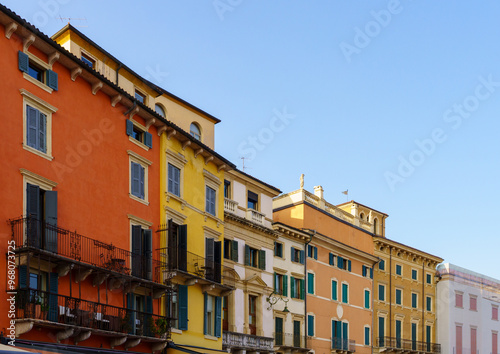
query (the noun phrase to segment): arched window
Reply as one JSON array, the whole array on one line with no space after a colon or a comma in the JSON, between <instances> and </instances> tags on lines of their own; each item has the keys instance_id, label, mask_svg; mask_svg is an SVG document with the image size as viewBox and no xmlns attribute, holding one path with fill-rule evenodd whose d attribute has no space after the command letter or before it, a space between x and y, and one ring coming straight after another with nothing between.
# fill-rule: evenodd
<instances>
[{"instance_id":1,"label":"arched window","mask_svg":"<svg viewBox=\"0 0 500 354\"><path fill-rule=\"evenodd\" d=\"M165 118L166 117L165 112L165 111L161 105L157 104L155 106L155 112L161 116Z\"/></svg>"},{"instance_id":2,"label":"arched window","mask_svg":"<svg viewBox=\"0 0 500 354\"><path fill-rule=\"evenodd\" d=\"M377 234L378 220L375 218L373 222L374 230L374 234Z\"/></svg>"},{"instance_id":3,"label":"arched window","mask_svg":"<svg viewBox=\"0 0 500 354\"><path fill-rule=\"evenodd\" d=\"M362 212L359 217L360 217L361 221L362 220L364 219L364 215Z\"/></svg>"},{"instance_id":4,"label":"arched window","mask_svg":"<svg viewBox=\"0 0 500 354\"><path fill-rule=\"evenodd\" d=\"M191 123L190 129L190 133L195 139L200 140L201 140L201 132L199 126L195 123Z\"/></svg>"}]
</instances>

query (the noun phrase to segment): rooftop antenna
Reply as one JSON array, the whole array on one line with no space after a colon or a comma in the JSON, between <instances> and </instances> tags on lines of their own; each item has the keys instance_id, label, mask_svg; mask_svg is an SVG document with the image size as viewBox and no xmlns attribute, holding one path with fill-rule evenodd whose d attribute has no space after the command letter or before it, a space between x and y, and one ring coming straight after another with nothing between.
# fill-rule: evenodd
<instances>
[{"instance_id":1,"label":"rooftop antenna","mask_svg":"<svg viewBox=\"0 0 500 354\"><path fill-rule=\"evenodd\" d=\"M249 159L245 157L241 157L242 161L242 171L245 172L245 159Z\"/></svg>"},{"instance_id":2,"label":"rooftop antenna","mask_svg":"<svg viewBox=\"0 0 500 354\"><path fill-rule=\"evenodd\" d=\"M64 22L64 20L67 20L67 24L71 24L71 20L78 21L85 21L86 23L87 19L85 18L79 18L63 17L59 16L59 20L60 18L61 22ZM86 25L72 25L75 27L89 27Z\"/></svg>"}]
</instances>

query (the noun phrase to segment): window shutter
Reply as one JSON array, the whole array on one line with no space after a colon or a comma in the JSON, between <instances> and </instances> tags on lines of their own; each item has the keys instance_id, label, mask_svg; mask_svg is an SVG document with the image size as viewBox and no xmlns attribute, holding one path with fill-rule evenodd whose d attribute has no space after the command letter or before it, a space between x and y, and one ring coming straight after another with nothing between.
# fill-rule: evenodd
<instances>
[{"instance_id":1,"label":"window shutter","mask_svg":"<svg viewBox=\"0 0 500 354\"><path fill-rule=\"evenodd\" d=\"M39 123L39 127L38 131L39 135L38 140L38 144L37 148L41 151L45 153L47 152L46 131L46 124L47 118L46 120L46 115L41 113L39 111L37 112L39 117L38 121Z\"/></svg>"},{"instance_id":2,"label":"window shutter","mask_svg":"<svg viewBox=\"0 0 500 354\"><path fill-rule=\"evenodd\" d=\"M58 249L58 241L57 218L57 191L45 191L45 223L46 223L44 236L45 240L45 250L56 253Z\"/></svg>"},{"instance_id":3,"label":"window shutter","mask_svg":"<svg viewBox=\"0 0 500 354\"><path fill-rule=\"evenodd\" d=\"M234 240L231 243L232 251L232 255L231 253L232 259L233 261L238 262L238 242Z\"/></svg>"},{"instance_id":4,"label":"window shutter","mask_svg":"<svg viewBox=\"0 0 500 354\"><path fill-rule=\"evenodd\" d=\"M134 162L131 162L131 179L132 177L131 186L131 191L132 195L136 196L140 196L140 165Z\"/></svg>"},{"instance_id":5,"label":"window shutter","mask_svg":"<svg viewBox=\"0 0 500 354\"><path fill-rule=\"evenodd\" d=\"M144 334L147 336L153 336L152 329L154 328L152 328L154 324L152 316L153 310L153 304L152 297L150 296L145 296L146 309L146 313L144 316L143 326L144 330Z\"/></svg>"},{"instance_id":6,"label":"window shutter","mask_svg":"<svg viewBox=\"0 0 500 354\"><path fill-rule=\"evenodd\" d=\"M290 277L290 296L293 298L297 298L295 288L295 279L294 277Z\"/></svg>"},{"instance_id":7,"label":"window shutter","mask_svg":"<svg viewBox=\"0 0 500 354\"><path fill-rule=\"evenodd\" d=\"M144 231L144 255L143 253L144 260L145 270L144 268L146 279L151 280L152 280L152 230L148 229L147 229L145 230Z\"/></svg>"},{"instance_id":8,"label":"window shutter","mask_svg":"<svg viewBox=\"0 0 500 354\"><path fill-rule=\"evenodd\" d=\"M48 300L49 309L48 318L49 321L57 322L58 318L58 281L58 273L52 271L49 275L49 284L50 292Z\"/></svg>"},{"instance_id":9,"label":"window shutter","mask_svg":"<svg viewBox=\"0 0 500 354\"><path fill-rule=\"evenodd\" d=\"M19 69L20 71L28 73L29 69L29 56L23 52L22 51L18 51L18 63Z\"/></svg>"},{"instance_id":10,"label":"window shutter","mask_svg":"<svg viewBox=\"0 0 500 354\"><path fill-rule=\"evenodd\" d=\"M27 123L27 145L34 148L38 148L39 130L39 116L40 112L36 109L32 107L27 105L26 107Z\"/></svg>"},{"instance_id":11,"label":"window shutter","mask_svg":"<svg viewBox=\"0 0 500 354\"><path fill-rule=\"evenodd\" d=\"M365 277L366 277L366 266L362 265L362 276Z\"/></svg>"},{"instance_id":12,"label":"window shutter","mask_svg":"<svg viewBox=\"0 0 500 354\"><path fill-rule=\"evenodd\" d=\"M332 300L338 301L338 288L337 281L332 281Z\"/></svg>"},{"instance_id":13,"label":"window shutter","mask_svg":"<svg viewBox=\"0 0 500 354\"><path fill-rule=\"evenodd\" d=\"M340 321L335 321L336 327L336 337L334 338L339 338L339 340L342 336L341 331L342 322Z\"/></svg>"},{"instance_id":14,"label":"window shutter","mask_svg":"<svg viewBox=\"0 0 500 354\"><path fill-rule=\"evenodd\" d=\"M129 334L133 334L134 333L135 321L135 312L131 311L127 311L127 315L129 316L128 324L129 330ZM127 296L127 309L129 310L133 310L134 308L134 294L132 293L128 293Z\"/></svg>"},{"instance_id":15,"label":"window shutter","mask_svg":"<svg viewBox=\"0 0 500 354\"><path fill-rule=\"evenodd\" d=\"M346 340L348 339L348 323L344 322L342 322L342 338ZM348 349L346 348L347 344L346 341L343 341L343 349Z\"/></svg>"},{"instance_id":16,"label":"window shutter","mask_svg":"<svg viewBox=\"0 0 500 354\"><path fill-rule=\"evenodd\" d=\"M304 300L305 298L305 279L301 279L300 282L300 299Z\"/></svg>"},{"instance_id":17,"label":"window shutter","mask_svg":"<svg viewBox=\"0 0 500 354\"><path fill-rule=\"evenodd\" d=\"M369 327L365 327L364 332L365 332L365 336L363 337L365 337L364 342L365 345L370 345L370 329Z\"/></svg>"},{"instance_id":18,"label":"window shutter","mask_svg":"<svg viewBox=\"0 0 500 354\"><path fill-rule=\"evenodd\" d=\"M308 336L313 337L314 335L314 316L310 315L308 315L307 320Z\"/></svg>"},{"instance_id":19,"label":"window shutter","mask_svg":"<svg viewBox=\"0 0 500 354\"><path fill-rule=\"evenodd\" d=\"M152 148L152 134L148 132L144 132L144 143L147 147Z\"/></svg>"},{"instance_id":20,"label":"window shutter","mask_svg":"<svg viewBox=\"0 0 500 354\"><path fill-rule=\"evenodd\" d=\"M40 195L40 190L38 186L27 184L27 216L30 217L27 227L27 245L30 246L40 248L41 244L40 236L41 232L41 226Z\"/></svg>"},{"instance_id":21,"label":"window shutter","mask_svg":"<svg viewBox=\"0 0 500 354\"><path fill-rule=\"evenodd\" d=\"M207 335L208 328L208 324L207 307L207 301L208 296L206 292L204 294L204 334Z\"/></svg>"},{"instance_id":22,"label":"window shutter","mask_svg":"<svg viewBox=\"0 0 500 354\"><path fill-rule=\"evenodd\" d=\"M365 308L369 309L370 307L370 292L367 290L365 290Z\"/></svg>"},{"instance_id":23,"label":"window shutter","mask_svg":"<svg viewBox=\"0 0 500 354\"><path fill-rule=\"evenodd\" d=\"M283 296L288 296L288 277L287 275L283 275Z\"/></svg>"},{"instance_id":24,"label":"window shutter","mask_svg":"<svg viewBox=\"0 0 500 354\"><path fill-rule=\"evenodd\" d=\"M19 269L18 273L19 277L19 288L24 289L22 288L27 288L28 282L28 269L26 265L20 265L18 269Z\"/></svg>"},{"instance_id":25,"label":"window shutter","mask_svg":"<svg viewBox=\"0 0 500 354\"><path fill-rule=\"evenodd\" d=\"M222 242L218 241L217 241L215 242L214 243L214 280L219 283L221 282L221 276L222 270L221 266L222 260Z\"/></svg>"},{"instance_id":26,"label":"window shutter","mask_svg":"<svg viewBox=\"0 0 500 354\"><path fill-rule=\"evenodd\" d=\"M266 254L265 250L259 250L259 267L260 269L265 270L266 268Z\"/></svg>"},{"instance_id":27,"label":"window shutter","mask_svg":"<svg viewBox=\"0 0 500 354\"><path fill-rule=\"evenodd\" d=\"M133 130L134 126L132 121L128 119L126 121L126 133L128 136L132 136L133 134Z\"/></svg>"},{"instance_id":28,"label":"window shutter","mask_svg":"<svg viewBox=\"0 0 500 354\"><path fill-rule=\"evenodd\" d=\"M368 269L370 270L370 278L373 279L373 268Z\"/></svg>"},{"instance_id":29,"label":"window shutter","mask_svg":"<svg viewBox=\"0 0 500 354\"><path fill-rule=\"evenodd\" d=\"M215 337L221 337L221 321L222 323L221 314L221 302L222 298L220 297L215 297Z\"/></svg>"},{"instance_id":30,"label":"window shutter","mask_svg":"<svg viewBox=\"0 0 500 354\"><path fill-rule=\"evenodd\" d=\"M317 260L318 259L317 248L318 247L314 247L313 249L314 253L314 259Z\"/></svg>"},{"instance_id":31,"label":"window shutter","mask_svg":"<svg viewBox=\"0 0 500 354\"><path fill-rule=\"evenodd\" d=\"M181 330L187 330L188 328L188 286L184 285L178 285L179 307L179 317L178 322L180 331Z\"/></svg>"},{"instance_id":32,"label":"window shutter","mask_svg":"<svg viewBox=\"0 0 500 354\"><path fill-rule=\"evenodd\" d=\"M306 251L302 250L298 253L300 254L299 257L300 263L303 264L305 263L305 252Z\"/></svg>"},{"instance_id":33,"label":"window shutter","mask_svg":"<svg viewBox=\"0 0 500 354\"><path fill-rule=\"evenodd\" d=\"M343 269L344 264L344 260L343 258L339 256L338 258L337 256L337 260L338 268Z\"/></svg>"},{"instance_id":34,"label":"window shutter","mask_svg":"<svg viewBox=\"0 0 500 354\"><path fill-rule=\"evenodd\" d=\"M329 253L329 265L334 265L333 262L333 254L331 253Z\"/></svg>"},{"instance_id":35,"label":"window shutter","mask_svg":"<svg viewBox=\"0 0 500 354\"><path fill-rule=\"evenodd\" d=\"M348 267L348 271L351 272L351 260L348 260L347 263Z\"/></svg>"},{"instance_id":36,"label":"window shutter","mask_svg":"<svg viewBox=\"0 0 500 354\"><path fill-rule=\"evenodd\" d=\"M177 229L178 242L178 246L176 245L177 249L178 261L178 266L179 270L187 271L187 225L179 225Z\"/></svg>"},{"instance_id":37,"label":"window shutter","mask_svg":"<svg viewBox=\"0 0 500 354\"><path fill-rule=\"evenodd\" d=\"M274 292L277 293L277 287L278 281L277 276L278 276L276 272L274 272L273 283Z\"/></svg>"},{"instance_id":38,"label":"window shutter","mask_svg":"<svg viewBox=\"0 0 500 354\"><path fill-rule=\"evenodd\" d=\"M295 257L294 259L295 253L295 248L293 247L291 247L291 259L292 261L296 261Z\"/></svg>"},{"instance_id":39,"label":"window shutter","mask_svg":"<svg viewBox=\"0 0 500 354\"><path fill-rule=\"evenodd\" d=\"M141 198L144 199L145 197L145 168L140 165L138 165L139 170L140 174L140 187L139 185L140 190L139 190Z\"/></svg>"},{"instance_id":40,"label":"window shutter","mask_svg":"<svg viewBox=\"0 0 500 354\"><path fill-rule=\"evenodd\" d=\"M55 72L51 70L47 70L46 73L47 85L51 88L56 91L58 90L58 74Z\"/></svg>"},{"instance_id":41,"label":"window shutter","mask_svg":"<svg viewBox=\"0 0 500 354\"><path fill-rule=\"evenodd\" d=\"M214 240L215 239L207 238L205 240L205 277L210 280L214 280L214 258L215 260L214 253L214 249L215 245ZM203 264L198 264L199 267L203 266Z\"/></svg>"},{"instance_id":42,"label":"window shutter","mask_svg":"<svg viewBox=\"0 0 500 354\"><path fill-rule=\"evenodd\" d=\"M142 266L141 262L142 258L142 241L141 243L142 230L141 226L137 225L132 225L132 276L142 277Z\"/></svg>"},{"instance_id":43,"label":"window shutter","mask_svg":"<svg viewBox=\"0 0 500 354\"><path fill-rule=\"evenodd\" d=\"M245 245L245 261L244 259L245 265L249 266L250 264L250 247L247 245Z\"/></svg>"}]
</instances>

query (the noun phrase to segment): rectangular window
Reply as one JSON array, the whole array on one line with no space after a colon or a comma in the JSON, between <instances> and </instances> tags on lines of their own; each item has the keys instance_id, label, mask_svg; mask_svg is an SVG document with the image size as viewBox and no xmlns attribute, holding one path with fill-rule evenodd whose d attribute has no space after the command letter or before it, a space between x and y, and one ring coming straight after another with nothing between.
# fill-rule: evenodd
<instances>
[{"instance_id":1,"label":"rectangular window","mask_svg":"<svg viewBox=\"0 0 500 354\"><path fill-rule=\"evenodd\" d=\"M258 250L247 245L245 245L245 265L265 270L266 266L266 254L265 250Z\"/></svg>"},{"instance_id":2,"label":"rectangular window","mask_svg":"<svg viewBox=\"0 0 500 354\"><path fill-rule=\"evenodd\" d=\"M385 285L379 284L378 289L378 297L379 301L385 301Z\"/></svg>"},{"instance_id":3,"label":"rectangular window","mask_svg":"<svg viewBox=\"0 0 500 354\"><path fill-rule=\"evenodd\" d=\"M208 186L206 186L206 212L214 216L216 215L216 191Z\"/></svg>"},{"instance_id":4,"label":"rectangular window","mask_svg":"<svg viewBox=\"0 0 500 354\"><path fill-rule=\"evenodd\" d=\"M332 300L337 301L338 299L338 285L336 280L332 280Z\"/></svg>"},{"instance_id":5,"label":"rectangular window","mask_svg":"<svg viewBox=\"0 0 500 354\"><path fill-rule=\"evenodd\" d=\"M426 282L427 284L431 284L432 282L432 278L431 274L426 274Z\"/></svg>"},{"instance_id":6,"label":"rectangular window","mask_svg":"<svg viewBox=\"0 0 500 354\"><path fill-rule=\"evenodd\" d=\"M418 300L418 294L416 293L412 293L411 296L411 304L412 308L417 308Z\"/></svg>"},{"instance_id":7,"label":"rectangular window","mask_svg":"<svg viewBox=\"0 0 500 354\"><path fill-rule=\"evenodd\" d=\"M492 334L492 354L498 354L498 333L494 332Z\"/></svg>"},{"instance_id":8,"label":"rectangular window","mask_svg":"<svg viewBox=\"0 0 500 354\"><path fill-rule=\"evenodd\" d=\"M418 275L418 271L414 269L412 269L412 278L413 280L417 280Z\"/></svg>"},{"instance_id":9,"label":"rectangular window","mask_svg":"<svg viewBox=\"0 0 500 354\"><path fill-rule=\"evenodd\" d=\"M45 85L41 86L44 90L47 86L52 89L58 91L58 77L57 73L49 69L49 65L37 58L32 55L31 59L28 54L20 51L18 53L18 64L19 70L26 74L24 77L35 84L38 82Z\"/></svg>"},{"instance_id":10,"label":"rectangular window","mask_svg":"<svg viewBox=\"0 0 500 354\"><path fill-rule=\"evenodd\" d=\"M470 310L473 311L477 311L477 297L475 296L470 295Z\"/></svg>"},{"instance_id":11,"label":"rectangular window","mask_svg":"<svg viewBox=\"0 0 500 354\"><path fill-rule=\"evenodd\" d=\"M329 254L329 265L335 266L336 262L335 263L336 256L334 254L330 253Z\"/></svg>"},{"instance_id":12,"label":"rectangular window","mask_svg":"<svg viewBox=\"0 0 500 354\"><path fill-rule=\"evenodd\" d=\"M492 306L492 320L494 320L498 321L498 306Z\"/></svg>"},{"instance_id":13,"label":"rectangular window","mask_svg":"<svg viewBox=\"0 0 500 354\"><path fill-rule=\"evenodd\" d=\"M188 287L184 285L175 285L173 290L171 293L167 293L166 309L166 313L168 317L172 318L172 327L182 330L187 330L187 311L188 305L187 301L188 297Z\"/></svg>"},{"instance_id":14,"label":"rectangular window","mask_svg":"<svg viewBox=\"0 0 500 354\"><path fill-rule=\"evenodd\" d=\"M385 341L385 318L383 317L379 317L378 320L378 334L379 332L378 339L379 345L380 347L384 347Z\"/></svg>"},{"instance_id":15,"label":"rectangular window","mask_svg":"<svg viewBox=\"0 0 500 354\"><path fill-rule=\"evenodd\" d=\"M132 262L131 266L132 270L132 275L141 278L151 280L152 276L152 230L148 229L143 229L141 225L131 225ZM118 263L111 263L113 267L120 267L119 263L124 264L126 260L121 260L113 259L113 261Z\"/></svg>"},{"instance_id":16,"label":"rectangular window","mask_svg":"<svg viewBox=\"0 0 500 354\"><path fill-rule=\"evenodd\" d=\"M279 295L288 296L287 291L288 280L288 276L282 274L274 273L274 292Z\"/></svg>"},{"instance_id":17,"label":"rectangular window","mask_svg":"<svg viewBox=\"0 0 500 354\"><path fill-rule=\"evenodd\" d=\"M459 293L456 293L455 296L455 306L459 308L463 308L463 294Z\"/></svg>"},{"instance_id":18,"label":"rectangular window","mask_svg":"<svg viewBox=\"0 0 500 354\"><path fill-rule=\"evenodd\" d=\"M456 350L456 354L463 354L463 350L462 345L463 345L462 336L462 326L457 325L456 328L456 339L455 344Z\"/></svg>"},{"instance_id":19,"label":"rectangular window","mask_svg":"<svg viewBox=\"0 0 500 354\"><path fill-rule=\"evenodd\" d=\"M307 255L309 258L313 258L317 260L317 247L310 245L308 245L307 248Z\"/></svg>"},{"instance_id":20,"label":"rectangular window","mask_svg":"<svg viewBox=\"0 0 500 354\"><path fill-rule=\"evenodd\" d=\"M47 151L47 115L43 113L39 110L29 105L26 105L26 123L27 127L26 132L27 134L26 139L27 145L46 154Z\"/></svg>"},{"instance_id":21,"label":"rectangular window","mask_svg":"<svg viewBox=\"0 0 500 354\"><path fill-rule=\"evenodd\" d=\"M231 182L227 180L224 180L224 197L230 199L231 197Z\"/></svg>"},{"instance_id":22,"label":"rectangular window","mask_svg":"<svg viewBox=\"0 0 500 354\"><path fill-rule=\"evenodd\" d=\"M396 275L402 275L402 266L397 264L396 265Z\"/></svg>"},{"instance_id":23,"label":"rectangular window","mask_svg":"<svg viewBox=\"0 0 500 354\"><path fill-rule=\"evenodd\" d=\"M427 296L426 299L426 311L431 312L432 310L432 298L429 296Z\"/></svg>"},{"instance_id":24,"label":"rectangular window","mask_svg":"<svg viewBox=\"0 0 500 354\"><path fill-rule=\"evenodd\" d=\"M312 273L308 273L307 280L307 288L308 294L314 294L314 274Z\"/></svg>"},{"instance_id":25,"label":"rectangular window","mask_svg":"<svg viewBox=\"0 0 500 354\"><path fill-rule=\"evenodd\" d=\"M278 257L283 258L283 244L275 241L274 244L274 256Z\"/></svg>"},{"instance_id":26,"label":"rectangular window","mask_svg":"<svg viewBox=\"0 0 500 354\"><path fill-rule=\"evenodd\" d=\"M180 197L180 169L169 163L168 166L168 192Z\"/></svg>"},{"instance_id":27,"label":"rectangular window","mask_svg":"<svg viewBox=\"0 0 500 354\"><path fill-rule=\"evenodd\" d=\"M369 327L365 327L364 330L364 345L369 346L370 344L370 329Z\"/></svg>"},{"instance_id":28,"label":"rectangular window","mask_svg":"<svg viewBox=\"0 0 500 354\"><path fill-rule=\"evenodd\" d=\"M400 289L395 289L395 297L396 297L395 301L397 305L402 305L402 290Z\"/></svg>"},{"instance_id":29,"label":"rectangular window","mask_svg":"<svg viewBox=\"0 0 500 354\"><path fill-rule=\"evenodd\" d=\"M131 194L136 197L141 199L145 199L145 168L140 164L135 162L131 162Z\"/></svg>"},{"instance_id":30,"label":"rectangular window","mask_svg":"<svg viewBox=\"0 0 500 354\"><path fill-rule=\"evenodd\" d=\"M139 127L139 125L128 119L126 121L126 134L131 138L143 144L148 148L152 148L152 134L146 131L145 132L145 127Z\"/></svg>"},{"instance_id":31,"label":"rectangular window","mask_svg":"<svg viewBox=\"0 0 500 354\"><path fill-rule=\"evenodd\" d=\"M297 249L293 247L291 247L291 258L292 262L296 262L302 264L304 264L305 256L305 252L302 250Z\"/></svg>"},{"instance_id":32,"label":"rectangular window","mask_svg":"<svg viewBox=\"0 0 500 354\"><path fill-rule=\"evenodd\" d=\"M95 60L89 56L83 53L81 55L81 59L84 63L92 68L96 67L95 66Z\"/></svg>"},{"instance_id":33,"label":"rectangular window","mask_svg":"<svg viewBox=\"0 0 500 354\"><path fill-rule=\"evenodd\" d=\"M224 239L224 258L227 259L237 262L238 262L238 242L234 240L232 240Z\"/></svg>"},{"instance_id":34,"label":"rectangular window","mask_svg":"<svg viewBox=\"0 0 500 354\"><path fill-rule=\"evenodd\" d=\"M339 256L337 258L337 267L340 269L346 270L350 272L351 270L351 261Z\"/></svg>"},{"instance_id":35,"label":"rectangular window","mask_svg":"<svg viewBox=\"0 0 500 354\"><path fill-rule=\"evenodd\" d=\"M314 316L312 315L308 315L307 318L307 335L310 337L314 337Z\"/></svg>"},{"instance_id":36,"label":"rectangular window","mask_svg":"<svg viewBox=\"0 0 500 354\"><path fill-rule=\"evenodd\" d=\"M228 331L229 329L229 320L228 301L228 296L224 296L222 299L222 324L223 322L222 329L224 331Z\"/></svg>"},{"instance_id":37,"label":"rectangular window","mask_svg":"<svg viewBox=\"0 0 500 354\"><path fill-rule=\"evenodd\" d=\"M373 278L373 269L367 266L362 265L362 276L365 277Z\"/></svg>"},{"instance_id":38,"label":"rectangular window","mask_svg":"<svg viewBox=\"0 0 500 354\"><path fill-rule=\"evenodd\" d=\"M146 102L146 96L142 93L136 90L135 91L135 99L139 102L143 104L147 103Z\"/></svg>"},{"instance_id":39,"label":"rectangular window","mask_svg":"<svg viewBox=\"0 0 500 354\"><path fill-rule=\"evenodd\" d=\"M293 346L296 347L301 347L301 322L296 320L294 320L293 323Z\"/></svg>"},{"instance_id":40,"label":"rectangular window","mask_svg":"<svg viewBox=\"0 0 500 354\"><path fill-rule=\"evenodd\" d=\"M249 209L258 210L258 194L254 193L255 192L248 191L247 208Z\"/></svg>"},{"instance_id":41,"label":"rectangular window","mask_svg":"<svg viewBox=\"0 0 500 354\"><path fill-rule=\"evenodd\" d=\"M283 345L284 341L283 322L283 318L279 317L276 317L275 320L275 344L276 346L280 346Z\"/></svg>"},{"instance_id":42,"label":"rectangular window","mask_svg":"<svg viewBox=\"0 0 500 354\"><path fill-rule=\"evenodd\" d=\"M346 283L342 284L342 302L344 303L348 303L349 301L349 288L348 284L344 284Z\"/></svg>"},{"instance_id":43,"label":"rectangular window","mask_svg":"<svg viewBox=\"0 0 500 354\"><path fill-rule=\"evenodd\" d=\"M252 296L251 294L249 297L249 322L250 334L252 335L256 335L257 333L257 308L256 310L257 304L257 296Z\"/></svg>"},{"instance_id":44,"label":"rectangular window","mask_svg":"<svg viewBox=\"0 0 500 354\"><path fill-rule=\"evenodd\" d=\"M221 326L222 322L221 318L222 306L222 298L204 293L204 307L205 311L204 318L204 334L213 336L217 337L221 337Z\"/></svg>"},{"instance_id":45,"label":"rectangular window","mask_svg":"<svg viewBox=\"0 0 500 354\"><path fill-rule=\"evenodd\" d=\"M368 290L364 290L364 308L369 309L370 307L370 291Z\"/></svg>"},{"instance_id":46,"label":"rectangular window","mask_svg":"<svg viewBox=\"0 0 500 354\"><path fill-rule=\"evenodd\" d=\"M385 270L385 262L384 260L380 260L379 265L378 263L379 269L379 270L383 270L381 271Z\"/></svg>"},{"instance_id":47,"label":"rectangular window","mask_svg":"<svg viewBox=\"0 0 500 354\"><path fill-rule=\"evenodd\" d=\"M292 277L291 278L291 283L290 281L291 289L291 297L296 299L300 299L304 300L305 298L305 280L303 279L299 279Z\"/></svg>"},{"instance_id":48,"label":"rectangular window","mask_svg":"<svg viewBox=\"0 0 500 354\"><path fill-rule=\"evenodd\" d=\"M477 353L477 329L475 328L471 328L471 353Z\"/></svg>"}]
</instances>

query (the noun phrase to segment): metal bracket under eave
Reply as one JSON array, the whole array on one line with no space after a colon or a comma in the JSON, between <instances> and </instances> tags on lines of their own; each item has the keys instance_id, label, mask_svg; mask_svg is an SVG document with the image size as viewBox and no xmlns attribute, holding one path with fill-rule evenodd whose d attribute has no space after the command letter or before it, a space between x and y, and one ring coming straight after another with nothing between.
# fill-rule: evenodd
<instances>
[{"instance_id":1,"label":"metal bracket under eave","mask_svg":"<svg viewBox=\"0 0 500 354\"><path fill-rule=\"evenodd\" d=\"M5 27L5 34L6 38L10 39L12 34L17 30L18 26L18 24L14 22L13 22L9 24Z\"/></svg>"},{"instance_id":2,"label":"metal bracket under eave","mask_svg":"<svg viewBox=\"0 0 500 354\"><path fill-rule=\"evenodd\" d=\"M71 71L71 77L72 81L75 81L78 76L81 75L82 71L82 69L81 67L77 67L72 70Z\"/></svg>"},{"instance_id":3,"label":"metal bracket under eave","mask_svg":"<svg viewBox=\"0 0 500 354\"><path fill-rule=\"evenodd\" d=\"M103 83L100 81L98 81L98 82L92 85L92 91L93 95L97 95L95 94L103 87Z\"/></svg>"},{"instance_id":4,"label":"metal bracket under eave","mask_svg":"<svg viewBox=\"0 0 500 354\"><path fill-rule=\"evenodd\" d=\"M35 37L32 33L31 35L24 39L23 42L23 51L26 53L31 45L32 44L33 44L35 40Z\"/></svg>"}]
</instances>

